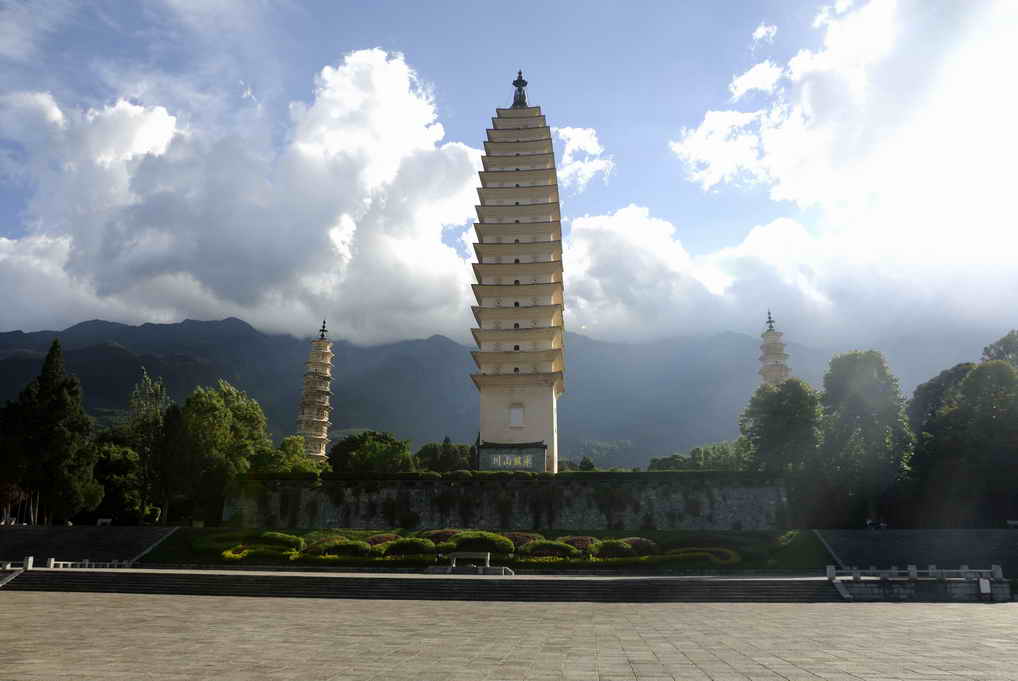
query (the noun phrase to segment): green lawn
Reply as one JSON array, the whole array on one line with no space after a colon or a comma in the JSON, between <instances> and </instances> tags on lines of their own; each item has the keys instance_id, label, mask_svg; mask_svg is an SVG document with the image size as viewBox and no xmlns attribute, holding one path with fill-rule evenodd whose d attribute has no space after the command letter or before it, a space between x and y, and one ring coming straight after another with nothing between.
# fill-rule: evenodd
<instances>
[{"instance_id":1,"label":"green lawn","mask_svg":"<svg viewBox=\"0 0 1018 681\"><path fill-rule=\"evenodd\" d=\"M631 569L643 571L708 570L817 570L831 562L828 552L811 531L793 530L784 532L653 530L627 531L552 529L540 533L551 540L568 535L588 535L602 539L643 537L658 543L662 555L615 559L529 559L502 557L492 559L519 568L558 570L584 569ZM181 528L145 557L144 563L226 564L222 552L238 545L261 545L261 529ZM419 558L401 562L382 557L342 558L328 562L322 559L302 558L291 560L282 547L276 547L240 561L229 561L230 564L327 564L335 567L372 566L385 567L418 566L429 561ZM365 540L372 535L385 533L412 536L420 533L410 530L377 530L321 529L315 530L285 530L286 534L302 537L308 545L325 538L340 536L353 540ZM732 564L720 564L702 551L680 556L669 555L680 549L714 550L714 555L728 551L738 556Z\"/></svg>"}]
</instances>

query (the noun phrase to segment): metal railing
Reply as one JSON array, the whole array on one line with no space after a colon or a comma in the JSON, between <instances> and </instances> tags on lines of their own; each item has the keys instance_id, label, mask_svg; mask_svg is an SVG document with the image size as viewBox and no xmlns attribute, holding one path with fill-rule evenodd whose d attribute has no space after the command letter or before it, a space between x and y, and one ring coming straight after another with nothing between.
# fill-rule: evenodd
<instances>
[{"instance_id":1,"label":"metal railing","mask_svg":"<svg viewBox=\"0 0 1018 681\"><path fill-rule=\"evenodd\" d=\"M967 580L986 579L1000 580L1004 579L1001 565L994 564L988 569L973 569L966 565L961 565L959 569L950 569L940 568L931 564L925 569L920 569L915 565L909 565L904 569L900 569L896 566L892 566L888 569L881 570L872 565L867 569L861 569L857 567L842 570L833 565L826 566L826 575L828 579L850 578L854 581L859 581L864 577L871 577L891 579L897 578L912 579L963 579Z\"/></svg>"}]
</instances>

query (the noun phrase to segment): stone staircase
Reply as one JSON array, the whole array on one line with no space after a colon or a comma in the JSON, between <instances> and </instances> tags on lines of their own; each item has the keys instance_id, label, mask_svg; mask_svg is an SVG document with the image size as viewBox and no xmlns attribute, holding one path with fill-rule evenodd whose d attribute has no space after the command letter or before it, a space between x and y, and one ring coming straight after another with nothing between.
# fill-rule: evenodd
<instances>
[{"instance_id":1,"label":"stone staircase","mask_svg":"<svg viewBox=\"0 0 1018 681\"><path fill-rule=\"evenodd\" d=\"M903 569L910 563L924 569L932 563L941 568L957 569L964 564L974 569L988 569L993 564L1002 565L1005 577L1018 576L1018 530L820 530L820 534L837 557L847 566L857 566L864 569L871 565L885 570L893 565Z\"/></svg>"},{"instance_id":2,"label":"stone staircase","mask_svg":"<svg viewBox=\"0 0 1018 681\"><path fill-rule=\"evenodd\" d=\"M281 573L212 572L208 571L174 572L162 570L59 570L36 569L22 573L3 588L12 591L62 591L112 593L291 597L357 599L500 601L565 602L766 602L784 603L841 602L841 598L831 583L823 579L756 579L658 578L614 579L554 578L528 579L524 577L503 578L385 577L318 576Z\"/></svg>"}]
</instances>

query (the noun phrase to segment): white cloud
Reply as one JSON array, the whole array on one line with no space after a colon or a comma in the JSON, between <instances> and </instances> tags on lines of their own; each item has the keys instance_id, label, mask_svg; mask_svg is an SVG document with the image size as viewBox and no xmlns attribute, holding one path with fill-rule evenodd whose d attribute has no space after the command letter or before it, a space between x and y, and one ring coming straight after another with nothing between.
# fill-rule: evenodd
<instances>
[{"instance_id":1,"label":"white cloud","mask_svg":"<svg viewBox=\"0 0 1018 681\"><path fill-rule=\"evenodd\" d=\"M67 22L75 9L73 5L65 0L47 0L43 2L31 2L27 0L7 0L0 8L0 56L17 61L24 61L30 59L37 53L40 43L44 41L49 34L55 31Z\"/></svg>"},{"instance_id":2,"label":"white cloud","mask_svg":"<svg viewBox=\"0 0 1018 681\"><path fill-rule=\"evenodd\" d=\"M821 49L800 51L784 67L783 86L764 93L759 109L706 112L700 125L682 131L670 148L686 164L690 180L717 194L730 185L754 184L767 188L773 201L810 209L809 222L785 219L756 226L739 246L693 257L693 265L714 273L714 278L698 277L718 299L703 310L702 323L716 329L739 324L732 311L752 316L769 305L784 310L784 319L797 321L806 342L873 342L874 338L937 332L946 325L985 329L1015 323L1000 317L1018 286L1018 272L1012 264L1018 241L1011 224L1010 166L1018 155L1018 142L1010 118L1018 97L998 80L1000 66L1013 60L1012 36L1018 32L1018 10L1009 3L934 6L921 2L874 2L852 6L845 2L822 10L817 26L824 36Z\"/></svg>"},{"instance_id":3,"label":"white cloud","mask_svg":"<svg viewBox=\"0 0 1018 681\"><path fill-rule=\"evenodd\" d=\"M16 93L0 99L0 137L20 144L35 188L26 211L27 236L3 241L0 257L9 285L26 297L23 309L3 308L0 327L37 328L61 317L60 311L78 310L62 319L75 321L88 314L128 321L238 315L267 330L300 332L327 315L338 336L367 343L443 332L465 337L468 327L470 269L456 251L442 243L443 230L471 221L480 151L457 143L445 143L431 96L401 55L369 50L351 53L340 64L323 68L316 79L312 101L291 106L291 122L282 148L269 147L261 135L226 134L180 124L181 117L163 107L120 100L102 108L83 110L61 105L47 93Z\"/></svg>"},{"instance_id":4,"label":"white cloud","mask_svg":"<svg viewBox=\"0 0 1018 681\"><path fill-rule=\"evenodd\" d=\"M753 32L752 35L753 42L752 44L753 48L757 47L760 43L773 43L775 37L778 30L777 25L768 24L765 22L761 22Z\"/></svg>"},{"instance_id":5,"label":"white cloud","mask_svg":"<svg viewBox=\"0 0 1018 681\"><path fill-rule=\"evenodd\" d=\"M612 155L603 156L604 150L598 140L596 131L591 128L581 128L566 127L562 128L553 128L553 133L565 144L558 172L559 182L563 187L574 187L578 193L584 191L589 182L600 174L605 182L614 170L615 164ZM584 158L578 158L581 154Z\"/></svg>"},{"instance_id":6,"label":"white cloud","mask_svg":"<svg viewBox=\"0 0 1018 681\"><path fill-rule=\"evenodd\" d=\"M750 91L756 90L767 93L772 93L782 74L782 69L768 59L755 65L741 75L734 77L729 86L733 103Z\"/></svg>"}]
</instances>

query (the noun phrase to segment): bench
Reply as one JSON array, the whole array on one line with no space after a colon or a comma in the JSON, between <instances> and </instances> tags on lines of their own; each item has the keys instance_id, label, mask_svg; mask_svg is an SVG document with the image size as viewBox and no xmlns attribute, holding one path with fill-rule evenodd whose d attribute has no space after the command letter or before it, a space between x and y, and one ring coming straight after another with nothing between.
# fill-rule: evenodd
<instances>
[{"instance_id":1,"label":"bench","mask_svg":"<svg viewBox=\"0 0 1018 681\"><path fill-rule=\"evenodd\" d=\"M454 552L446 555L451 559L450 567L455 569L457 560L458 558L484 560L484 567L490 568L490 552Z\"/></svg>"}]
</instances>

